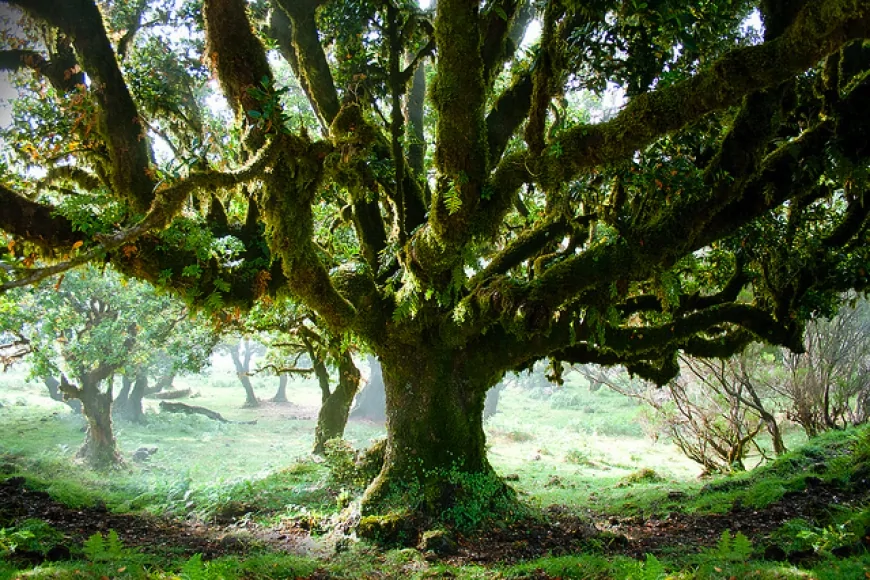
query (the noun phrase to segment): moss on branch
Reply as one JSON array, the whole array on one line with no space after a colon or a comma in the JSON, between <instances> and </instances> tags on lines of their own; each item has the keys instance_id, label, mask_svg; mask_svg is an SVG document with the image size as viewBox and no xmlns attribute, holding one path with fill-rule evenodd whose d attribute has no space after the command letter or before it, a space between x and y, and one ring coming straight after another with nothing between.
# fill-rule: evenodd
<instances>
[{"instance_id":1,"label":"moss on branch","mask_svg":"<svg viewBox=\"0 0 870 580\"><path fill-rule=\"evenodd\" d=\"M90 78L92 93L99 106L98 130L108 149L111 166L109 173L110 181L117 195L126 197L136 211L145 211L152 202L155 183L151 176L151 160L144 126L120 69L97 6L92 0L69 0L64 2L20 2L21 7L36 17L59 29L72 39L83 68Z\"/></svg>"},{"instance_id":2,"label":"moss on branch","mask_svg":"<svg viewBox=\"0 0 870 580\"><path fill-rule=\"evenodd\" d=\"M565 182L586 168L620 160L659 137L675 131L708 113L737 104L743 96L757 90L775 86L805 70L852 39L866 37L870 32L870 9L862 0L827 0L807 5L780 37L764 44L733 50L705 70L685 81L637 96L611 121L595 125L581 125L557 136L562 155L542 159L540 170L542 182L557 184Z\"/></svg>"}]
</instances>

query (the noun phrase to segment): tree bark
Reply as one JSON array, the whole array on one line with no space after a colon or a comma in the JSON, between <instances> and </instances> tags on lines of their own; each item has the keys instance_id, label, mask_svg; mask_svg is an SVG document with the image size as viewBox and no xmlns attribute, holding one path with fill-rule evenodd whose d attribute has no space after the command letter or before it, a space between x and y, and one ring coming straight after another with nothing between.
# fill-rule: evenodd
<instances>
[{"instance_id":1,"label":"tree bark","mask_svg":"<svg viewBox=\"0 0 870 580\"><path fill-rule=\"evenodd\" d=\"M337 387L324 400L319 413L315 433L315 439L314 454L323 454L325 449L325 443L331 439L343 437L351 406L358 389L361 375L349 352L344 352L341 356L339 363L339 378Z\"/></svg>"},{"instance_id":2,"label":"tree bark","mask_svg":"<svg viewBox=\"0 0 870 580\"><path fill-rule=\"evenodd\" d=\"M387 448L383 468L362 497L363 515L388 513L392 509L409 509L424 517L442 518L458 505L474 502L485 511L496 511L501 500L514 497L510 489L500 481L487 459L482 418L486 391L502 377L497 373L489 373L477 363L466 359L467 352L439 351L418 343L415 348L391 348L388 353L379 353L384 375L387 406Z\"/></svg>"},{"instance_id":3,"label":"tree bark","mask_svg":"<svg viewBox=\"0 0 870 580\"><path fill-rule=\"evenodd\" d=\"M249 377L250 369L250 361L252 357L252 349L249 341L243 340L230 349L230 353L236 370L237 375L246 393L246 399L243 408L255 408L259 406L259 402L254 391ZM242 349L245 349L242 355Z\"/></svg>"},{"instance_id":4,"label":"tree bark","mask_svg":"<svg viewBox=\"0 0 870 580\"><path fill-rule=\"evenodd\" d=\"M367 420L378 422L384 422L386 418L386 400L382 369L377 357L369 356L367 361L370 369L370 374L368 382L359 393L350 414L350 418Z\"/></svg>"},{"instance_id":5,"label":"tree bark","mask_svg":"<svg viewBox=\"0 0 870 580\"><path fill-rule=\"evenodd\" d=\"M106 469L121 463L121 458L118 452L112 424L112 415L111 411L113 396L111 382L108 382L105 393L100 388L101 379L95 377L99 372L89 372L80 377L80 387L70 384L63 375L59 387L68 397L80 400L82 404L82 411L87 423L85 442L78 452L77 457L81 458L90 466L95 469Z\"/></svg>"},{"instance_id":6,"label":"tree bark","mask_svg":"<svg viewBox=\"0 0 870 580\"><path fill-rule=\"evenodd\" d=\"M275 395L272 397L271 401L274 402L284 403L288 402L286 393L286 389L288 382L288 375L285 373L279 375L279 385Z\"/></svg>"}]
</instances>

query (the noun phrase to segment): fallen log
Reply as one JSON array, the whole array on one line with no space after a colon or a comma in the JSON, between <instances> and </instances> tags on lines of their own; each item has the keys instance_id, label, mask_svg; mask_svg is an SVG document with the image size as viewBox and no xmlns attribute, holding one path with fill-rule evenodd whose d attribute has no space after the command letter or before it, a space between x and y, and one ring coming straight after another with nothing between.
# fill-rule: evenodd
<instances>
[{"instance_id":1,"label":"fallen log","mask_svg":"<svg viewBox=\"0 0 870 580\"><path fill-rule=\"evenodd\" d=\"M173 402L161 401L159 405L161 412L165 412L189 414L199 414L220 422L234 424L244 424L253 425L257 424L257 420L249 421L234 421L226 419L218 412L202 407L189 405L178 402Z\"/></svg>"},{"instance_id":2,"label":"fallen log","mask_svg":"<svg viewBox=\"0 0 870 580\"><path fill-rule=\"evenodd\" d=\"M189 397L191 394L191 389L183 389L163 391L153 393L146 395L150 398L154 398L163 400L172 399L176 399L185 397Z\"/></svg>"}]
</instances>

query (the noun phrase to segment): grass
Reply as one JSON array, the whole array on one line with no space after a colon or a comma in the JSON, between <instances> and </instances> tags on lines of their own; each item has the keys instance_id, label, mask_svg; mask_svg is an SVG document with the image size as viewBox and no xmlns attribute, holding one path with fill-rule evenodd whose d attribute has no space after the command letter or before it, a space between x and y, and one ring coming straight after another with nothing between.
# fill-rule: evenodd
<instances>
[{"instance_id":1,"label":"grass","mask_svg":"<svg viewBox=\"0 0 870 580\"><path fill-rule=\"evenodd\" d=\"M144 463L129 462L109 477L88 470L73 459L82 438L83 421L62 404L47 399L40 383L28 383L19 371L0 375L0 475L25 474L30 488L44 490L71 507L102 503L117 511L143 510L222 521L251 517L264 524L292 517L326 521L348 503L348 491L331 485L326 466L310 455L319 394L315 381L295 379L288 387L289 405L265 404L259 409L243 409L244 393L230 369L217 364L210 375L177 380L178 388L190 388L198 396L186 402L211 408L236 421L258 420L256 425L221 424L202 417L158 413L156 401L148 401L146 425L116 424L120 449L127 455L141 446L157 447L159 451ZM827 481L848 481L862 452L870 461L870 430L826 434L801 447L802 438L792 430L787 441L794 450L776 462L736 475L699 481L700 468L679 454L671 444L643 436L643 406L607 390L591 393L583 382L572 377L549 398L511 386L502 393L499 412L486 425L491 463L533 508L561 504L580 515L593 511L602 517L665 514L679 510L699 514L723 513L738 505L760 510L789 492L804 489L810 476ZM158 557L123 548L108 561L87 556L83 547L75 547L76 560L20 570L0 557L0 578L67 578L92 577L166 579L307 577L319 571L335 578L530 578L541 577L621 579L699 578L842 579L862 578L870 563L866 552L839 559L822 554L805 567L732 556L728 550L635 559L590 552L493 567L449 565L428 559L417 550L379 550L363 542L321 559L266 552L215 559ZM791 522L773 539L785 548L795 550L801 533L805 546L834 545L838 538L870 528L870 511L866 507L833 510L828 522ZM383 436L382 426L351 422L346 437L358 449ZM273 396L278 380L257 376L253 380L258 397L265 400Z\"/></svg>"}]
</instances>

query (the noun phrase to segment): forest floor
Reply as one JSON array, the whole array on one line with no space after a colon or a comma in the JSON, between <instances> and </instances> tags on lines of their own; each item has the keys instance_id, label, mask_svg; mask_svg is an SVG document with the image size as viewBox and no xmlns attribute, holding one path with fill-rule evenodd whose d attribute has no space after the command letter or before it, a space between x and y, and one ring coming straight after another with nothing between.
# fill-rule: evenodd
<instances>
[{"instance_id":1,"label":"forest floor","mask_svg":"<svg viewBox=\"0 0 870 580\"><path fill-rule=\"evenodd\" d=\"M477 564L485 566L514 563L546 555L558 556L585 551L594 541L598 550L606 554L643 558L646 554L665 555L714 547L724 531L741 532L757 546L766 546L767 537L789 519L802 518L813 521L836 505L857 505L870 501L870 488L859 492L839 489L820 480L811 480L806 490L789 493L781 500L763 509L736 508L726 513L697 515L675 512L663 517L609 517L594 513L581 518L563 506L555 505L548 507L543 518L518 522L506 527L491 527L476 535L458 537L458 550L453 554L432 558L453 565ZM72 509L54 500L46 492L27 490L23 478L14 477L0 482L0 517L6 520L40 519L63 533L69 546L77 546L94 534L114 530L125 547L148 553L189 557L198 553L206 560L228 555L243 555L265 547L298 555L326 557L334 549L335 543L310 534L303 524L289 521L269 526L242 520L228 526L141 515L112 513L104 507ZM70 553L61 548L43 559L68 559ZM768 550L764 557L771 560L785 559L786 554ZM810 554L789 554L789 560L812 558ZM21 552L17 559L39 556Z\"/></svg>"}]
</instances>

